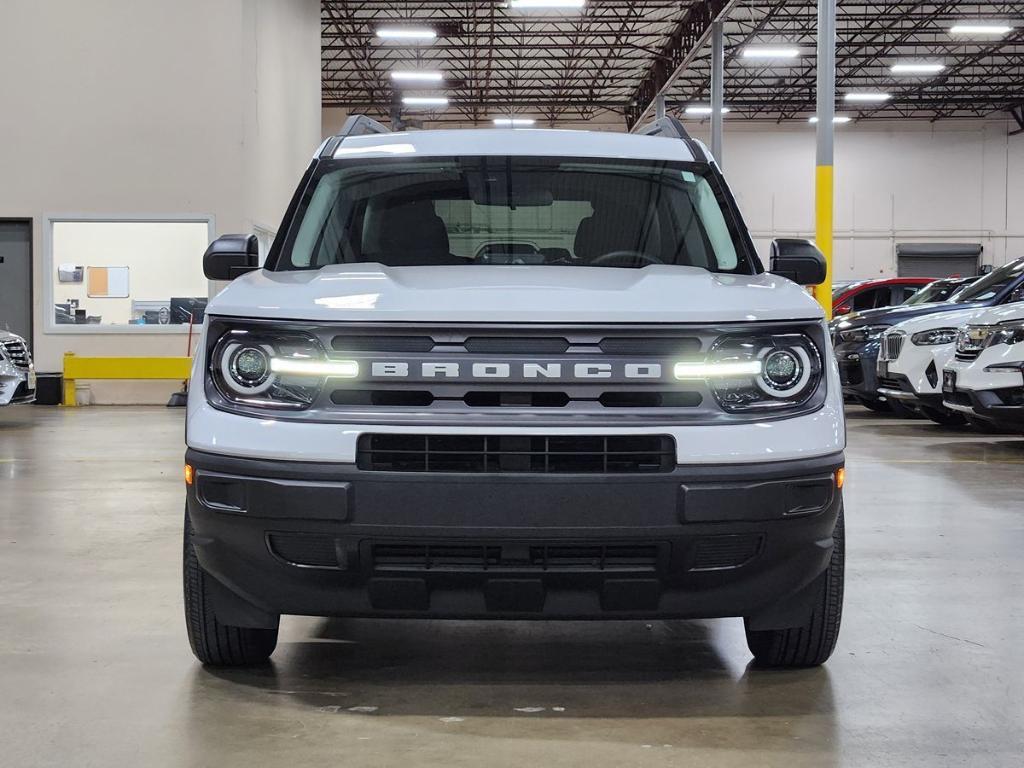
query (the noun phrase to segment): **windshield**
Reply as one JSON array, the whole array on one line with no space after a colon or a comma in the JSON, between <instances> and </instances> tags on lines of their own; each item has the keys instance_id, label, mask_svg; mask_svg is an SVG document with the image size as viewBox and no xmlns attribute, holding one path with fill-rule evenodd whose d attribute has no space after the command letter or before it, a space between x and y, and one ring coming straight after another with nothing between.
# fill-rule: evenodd
<instances>
[{"instance_id":1,"label":"windshield","mask_svg":"<svg viewBox=\"0 0 1024 768\"><path fill-rule=\"evenodd\" d=\"M284 245L268 268L279 270L315 269L334 264L374 262L392 267L436 265L554 265L634 267L662 264L694 266L717 272L752 274L761 271L741 232L723 184L703 164L650 161L509 156L488 157L355 159L322 162L304 191Z\"/></svg>"},{"instance_id":2,"label":"windshield","mask_svg":"<svg viewBox=\"0 0 1024 768\"><path fill-rule=\"evenodd\" d=\"M914 294L904 302L904 305L913 305L944 301L951 297L956 290L960 287L961 283L957 282L940 280L929 284Z\"/></svg>"},{"instance_id":3,"label":"windshield","mask_svg":"<svg viewBox=\"0 0 1024 768\"><path fill-rule=\"evenodd\" d=\"M958 294L955 298L956 303L982 301L987 301L995 298L1024 275L1024 258L1011 262L995 270Z\"/></svg>"}]
</instances>

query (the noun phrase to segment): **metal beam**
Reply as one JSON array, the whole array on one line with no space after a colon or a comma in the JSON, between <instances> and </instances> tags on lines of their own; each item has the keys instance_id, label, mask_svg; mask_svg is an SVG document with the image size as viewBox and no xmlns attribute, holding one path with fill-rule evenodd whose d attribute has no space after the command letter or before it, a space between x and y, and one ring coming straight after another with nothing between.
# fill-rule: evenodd
<instances>
[{"instance_id":1,"label":"metal beam","mask_svg":"<svg viewBox=\"0 0 1024 768\"><path fill-rule=\"evenodd\" d=\"M829 320L832 316L832 286L834 203L834 138L836 51L836 0L818 0L817 81L817 104L816 181L815 187L816 213L816 243L826 257L826 277L822 284L814 287L815 296Z\"/></svg>"},{"instance_id":2,"label":"metal beam","mask_svg":"<svg viewBox=\"0 0 1024 768\"><path fill-rule=\"evenodd\" d=\"M627 114L627 125L631 130L643 121L652 110L657 96L666 94L680 75L692 62L702 47L707 43L710 36L712 23L719 20L724 20L739 0L703 0L693 3L678 23L661 49L659 58L652 63L646 75L636 89L632 104Z\"/></svg>"},{"instance_id":3,"label":"metal beam","mask_svg":"<svg viewBox=\"0 0 1024 768\"><path fill-rule=\"evenodd\" d=\"M715 21L712 26L712 59L711 82L711 152L720 167L724 167L723 159L724 83L725 72L724 65L724 21Z\"/></svg>"}]
</instances>

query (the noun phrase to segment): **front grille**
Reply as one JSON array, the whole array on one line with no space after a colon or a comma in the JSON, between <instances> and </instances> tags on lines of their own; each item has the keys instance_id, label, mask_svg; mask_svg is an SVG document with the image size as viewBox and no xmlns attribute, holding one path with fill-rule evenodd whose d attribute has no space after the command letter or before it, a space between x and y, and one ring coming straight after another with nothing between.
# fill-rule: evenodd
<instances>
[{"instance_id":1,"label":"front grille","mask_svg":"<svg viewBox=\"0 0 1024 768\"><path fill-rule=\"evenodd\" d=\"M905 391L912 392L909 382L904 378L899 378L898 377L878 377L877 384L880 389L887 389L899 391Z\"/></svg>"},{"instance_id":2,"label":"front grille","mask_svg":"<svg viewBox=\"0 0 1024 768\"><path fill-rule=\"evenodd\" d=\"M432 435L364 434L359 439L357 449L357 467L364 471L483 473L575 473L598 474L671 472L676 464L675 442L670 436L606 436Z\"/></svg>"},{"instance_id":3,"label":"front grille","mask_svg":"<svg viewBox=\"0 0 1024 768\"><path fill-rule=\"evenodd\" d=\"M660 545L623 543L599 544L552 542L494 542L476 543L442 542L430 543L374 542L371 547L373 569L377 571L402 572L481 572L485 571L584 572L624 571L633 573L658 571Z\"/></svg>"},{"instance_id":4,"label":"front grille","mask_svg":"<svg viewBox=\"0 0 1024 768\"><path fill-rule=\"evenodd\" d=\"M29 369L31 360L26 344L20 340L11 340L2 342L7 356L15 367L25 369Z\"/></svg>"},{"instance_id":5,"label":"front grille","mask_svg":"<svg viewBox=\"0 0 1024 768\"><path fill-rule=\"evenodd\" d=\"M889 332L884 337L879 352L879 359L883 361L894 361L898 359L906 338L904 333L900 332Z\"/></svg>"}]
</instances>

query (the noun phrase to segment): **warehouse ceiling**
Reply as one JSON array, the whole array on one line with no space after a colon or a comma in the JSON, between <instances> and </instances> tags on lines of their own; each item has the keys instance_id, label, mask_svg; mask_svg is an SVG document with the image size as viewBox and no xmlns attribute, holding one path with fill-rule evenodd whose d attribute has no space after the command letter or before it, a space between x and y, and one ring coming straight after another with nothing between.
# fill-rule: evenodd
<instances>
[{"instance_id":1,"label":"warehouse ceiling","mask_svg":"<svg viewBox=\"0 0 1024 768\"><path fill-rule=\"evenodd\" d=\"M431 123L487 121L499 115L523 115L548 123L613 119L626 127L651 114L655 95L664 92L670 113L709 101L711 21L724 20L727 104L733 117L773 121L806 120L815 107L817 0L588 0L581 11L526 11L509 8L506 0L351 0L322 0L322 82L324 106L390 117L405 95L446 96L448 107L424 110L401 107L403 117L418 117ZM869 2L865 0L837 0L837 113L859 120L878 118L916 118L932 120L1010 114L1024 127L1024 2ZM381 27L412 26L433 28L436 39L411 43L382 40L376 34ZM950 35L953 23L1009 20L1013 29L1005 35ZM390 73L395 70L442 71L446 79L439 85L416 83L417 88L395 88ZM748 60L741 54L750 45L782 45L799 50L797 58L784 61ZM938 62L946 67L938 74L909 76L890 73L891 64L907 60ZM849 90L891 93L891 99L881 104L849 104L842 99Z\"/></svg>"}]
</instances>

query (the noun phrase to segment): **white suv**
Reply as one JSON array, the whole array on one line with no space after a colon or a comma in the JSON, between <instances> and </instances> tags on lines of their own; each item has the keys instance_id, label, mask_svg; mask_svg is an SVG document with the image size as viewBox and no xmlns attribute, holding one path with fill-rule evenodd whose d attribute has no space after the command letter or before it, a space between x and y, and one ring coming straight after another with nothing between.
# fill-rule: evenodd
<instances>
[{"instance_id":1,"label":"white suv","mask_svg":"<svg viewBox=\"0 0 1024 768\"><path fill-rule=\"evenodd\" d=\"M877 366L878 393L887 398L899 401L939 424L951 426L965 423L965 416L958 411L952 411L943 406L942 371L946 364L953 359L956 339L960 328L985 311L976 308L965 310L924 315L896 324L885 331L880 342Z\"/></svg>"},{"instance_id":2,"label":"white suv","mask_svg":"<svg viewBox=\"0 0 1024 768\"><path fill-rule=\"evenodd\" d=\"M302 179L262 269L257 269L255 237L224 236L203 257L209 279L237 279L209 304L190 386L186 437L185 604L191 647L203 663L240 664L263 660L275 649L280 614L439 618L745 618L748 644L759 663L781 666L819 665L832 653L839 630L843 582L842 488L845 438L842 396L822 310L800 286L824 280L824 260L808 241L782 240L773 245L773 275L764 270L718 166L674 119L660 120L641 135L545 130L447 130L395 133L358 116L320 148Z\"/></svg>"},{"instance_id":3,"label":"white suv","mask_svg":"<svg viewBox=\"0 0 1024 768\"><path fill-rule=\"evenodd\" d=\"M1024 431L1024 303L1019 302L987 310L976 317L972 323L961 330L957 337L955 358L946 365L943 372L943 393L945 407L987 420L1001 427Z\"/></svg>"}]
</instances>

